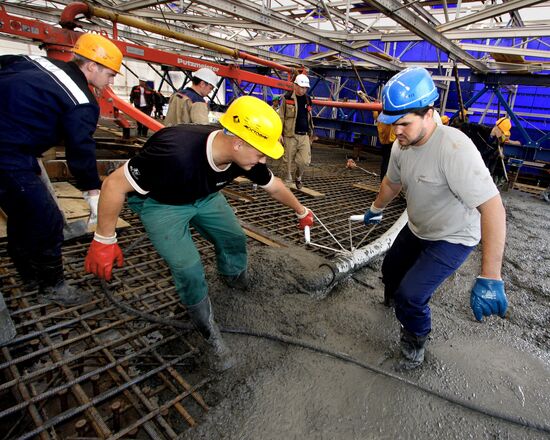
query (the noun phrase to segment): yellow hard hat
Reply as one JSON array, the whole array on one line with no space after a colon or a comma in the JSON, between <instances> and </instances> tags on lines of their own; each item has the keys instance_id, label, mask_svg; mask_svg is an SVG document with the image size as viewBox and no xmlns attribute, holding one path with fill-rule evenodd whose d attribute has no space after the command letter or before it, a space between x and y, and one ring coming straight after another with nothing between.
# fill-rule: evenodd
<instances>
[{"instance_id":1,"label":"yellow hard hat","mask_svg":"<svg viewBox=\"0 0 550 440\"><path fill-rule=\"evenodd\" d=\"M502 117L496 121L495 125L502 131L505 136L510 136L510 130L512 126L511 121L510 119L506 117Z\"/></svg>"},{"instance_id":2,"label":"yellow hard hat","mask_svg":"<svg viewBox=\"0 0 550 440\"><path fill-rule=\"evenodd\" d=\"M120 69L123 56L121 52L115 44L106 38L97 34L85 33L80 36L74 45L73 52L83 57L100 64L120 74Z\"/></svg>"},{"instance_id":3,"label":"yellow hard hat","mask_svg":"<svg viewBox=\"0 0 550 440\"><path fill-rule=\"evenodd\" d=\"M446 115L442 115L441 118L441 120L444 125L448 125L449 124L449 120L450 120L448 116Z\"/></svg>"},{"instance_id":4,"label":"yellow hard hat","mask_svg":"<svg viewBox=\"0 0 550 440\"><path fill-rule=\"evenodd\" d=\"M223 127L249 144L270 158L277 159L281 157L284 152L284 148L278 141L282 132L282 123L280 118L275 110L265 102L257 98L250 96L241 96L232 103L224 114L220 117L219 121Z\"/></svg>"}]
</instances>

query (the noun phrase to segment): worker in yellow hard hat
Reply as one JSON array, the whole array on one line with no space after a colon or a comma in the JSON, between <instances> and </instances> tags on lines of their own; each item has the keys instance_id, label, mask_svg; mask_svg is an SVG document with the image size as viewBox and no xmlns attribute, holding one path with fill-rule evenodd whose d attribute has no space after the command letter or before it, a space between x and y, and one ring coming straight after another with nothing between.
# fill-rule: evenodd
<instances>
[{"instance_id":1,"label":"worker in yellow hard hat","mask_svg":"<svg viewBox=\"0 0 550 440\"><path fill-rule=\"evenodd\" d=\"M245 96L235 100L219 120L223 129L206 125L178 125L162 129L149 138L140 152L107 178L103 185L97 228L85 262L86 270L109 281L114 263L120 267L123 263L123 256L116 239L115 226L127 193L134 193L129 198L130 207L139 214L151 241L170 267L177 291L192 321L208 343L214 369L221 370L229 368L234 364L234 358L222 339L214 320L203 268L189 228L190 224L215 246L218 270L226 284L232 288L246 289L248 285L246 237L233 211L220 190L241 174L267 191L271 197L295 211L300 228L313 226L313 213L301 204L281 180L274 175L266 165L266 158L279 159L285 151L279 141L282 130L281 120L273 108L255 97Z\"/></svg>"},{"instance_id":2,"label":"worker in yellow hard hat","mask_svg":"<svg viewBox=\"0 0 550 440\"><path fill-rule=\"evenodd\" d=\"M441 121L443 125L449 125L450 118L446 115L442 115L441 117Z\"/></svg>"},{"instance_id":3,"label":"worker in yellow hard hat","mask_svg":"<svg viewBox=\"0 0 550 440\"><path fill-rule=\"evenodd\" d=\"M89 85L100 89L112 83L120 69L122 54L115 44L100 35L84 34L75 42L73 61L67 62L34 55L8 55L0 57L0 130L2 134L0 142L0 206L8 216L8 251L23 281L39 288L38 300L68 306L86 302L91 296L65 281L61 250L65 232L63 217L49 190L51 186L45 172L41 171L39 158L46 150L63 142L69 169L90 207L90 223L94 223L101 184L96 167L96 145L92 136L97 127L99 107Z\"/></svg>"}]
</instances>

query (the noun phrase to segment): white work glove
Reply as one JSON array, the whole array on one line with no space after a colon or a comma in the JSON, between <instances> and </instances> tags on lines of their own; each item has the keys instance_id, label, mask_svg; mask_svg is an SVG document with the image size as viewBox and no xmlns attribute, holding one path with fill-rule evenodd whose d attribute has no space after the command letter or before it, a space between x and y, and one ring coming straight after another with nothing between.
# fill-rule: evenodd
<instances>
[{"instance_id":1,"label":"white work glove","mask_svg":"<svg viewBox=\"0 0 550 440\"><path fill-rule=\"evenodd\" d=\"M88 221L88 225L93 225L97 224L98 207L98 203L100 195L100 191L97 191L97 194L90 195L90 191L84 191L82 194L84 199L88 204L90 208L90 216Z\"/></svg>"}]
</instances>

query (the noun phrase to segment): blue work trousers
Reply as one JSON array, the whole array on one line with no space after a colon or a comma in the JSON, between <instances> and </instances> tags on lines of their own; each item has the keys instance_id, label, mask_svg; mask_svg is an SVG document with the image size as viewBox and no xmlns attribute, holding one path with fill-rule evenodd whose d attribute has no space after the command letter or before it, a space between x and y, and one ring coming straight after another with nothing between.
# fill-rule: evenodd
<instances>
[{"instance_id":1,"label":"blue work trousers","mask_svg":"<svg viewBox=\"0 0 550 440\"><path fill-rule=\"evenodd\" d=\"M407 331L418 336L425 336L431 332L431 314L429 302L434 292L443 281L457 270L475 247L451 243L443 240L433 241L424 240L415 236L406 225L398 235L383 261L382 270L382 279L385 286L385 297L394 297L396 317Z\"/></svg>"},{"instance_id":2,"label":"blue work trousers","mask_svg":"<svg viewBox=\"0 0 550 440\"><path fill-rule=\"evenodd\" d=\"M198 303L209 293L200 256L191 236L190 225L215 246L218 271L223 275L231 276L240 274L247 266L246 236L225 197L221 193L217 192L187 205L169 205L160 203L151 198L142 198L133 195L128 200L130 208L139 214L149 238L159 253L170 267L176 289L184 305L193 305Z\"/></svg>"},{"instance_id":3,"label":"blue work trousers","mask_svg":"<svg viewBox=\"0 0 550 440\"><path fill-rule=\"evenodd\" d=\"M12 171L0 170L0 206L8 216L7 226L8 244L8 252L19 269L33 261L49 260L61 257L61 248L63 241L63 218L55 201L38 175L32 171Z\"/></svg>"}]
</instances>

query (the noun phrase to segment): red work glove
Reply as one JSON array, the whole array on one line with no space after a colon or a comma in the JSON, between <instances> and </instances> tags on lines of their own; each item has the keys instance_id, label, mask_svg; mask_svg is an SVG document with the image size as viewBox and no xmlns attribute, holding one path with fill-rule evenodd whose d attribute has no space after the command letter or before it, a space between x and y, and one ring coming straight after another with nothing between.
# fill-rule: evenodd
<instances>
[{"instance_id":1,"label":"red work glove","mask_svg":"<svg viewBox=\"0 0 550 440\"><path fill-rule=\"evenodd\" d=\"M305 212L302 214L296 214L299 220L299 228L303 230L306 226L312 227L310 226L312 226L314 222L314 218L313 213L312 211L305 207Z\"/></svg>"},{"instance_id":2,"label":"red work glove","mask_svg":"<svg viewBox=\"0 0 550 440\"><path fill-rule=\"evenodd\" d=\"M88 253L85 259L85 268L86 272L95 274L95 275L108 281L111 279L112 271L115 260L118 268L122 267L123 265L124 258L121 250L117 243L116 236L110 237L103 237L96 233L88 251Z\"/></svg>"}]
</instances>

